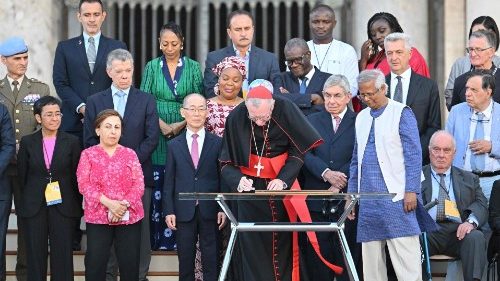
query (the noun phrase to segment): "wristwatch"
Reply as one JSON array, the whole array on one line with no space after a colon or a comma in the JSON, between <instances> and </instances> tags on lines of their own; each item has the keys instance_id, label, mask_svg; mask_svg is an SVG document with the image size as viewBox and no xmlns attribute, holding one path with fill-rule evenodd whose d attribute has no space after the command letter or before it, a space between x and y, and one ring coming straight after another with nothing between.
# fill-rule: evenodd
<instances>
[{"instance_id":1,"label":"wristwatch","mask_svg":"<svg viewBox=\"0 0 500 281\"><path fill-rule=\"evenodd\" d=\"M476 222L471 219L467 219L467 222L473 225L474 228L477 228L477 226Z\"/></svg>"}]
</instances>

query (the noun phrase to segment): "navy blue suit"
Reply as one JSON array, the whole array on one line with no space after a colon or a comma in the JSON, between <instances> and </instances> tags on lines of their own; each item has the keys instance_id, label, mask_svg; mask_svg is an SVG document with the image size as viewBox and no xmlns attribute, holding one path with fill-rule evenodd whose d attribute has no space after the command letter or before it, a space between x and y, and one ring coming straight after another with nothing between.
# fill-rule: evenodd
<instances>
[{"instance_id":1,"label":"navy blue suit","mask_svg":"<svg viewBox=\"0 0 500 281\"><path fill-rule=\"evenodd\" d=\"M176 218L177 233L176 237L179 257L179 280L194 280L195 245L199 234L202 259L204 280L211 281L217 280L217 216L218 208L215 200L200 200L196 206L196 200L178 200L178 192L220 192L220 172L218 162L218 158L222 143L222 138L207 132L206 133L197 168L195 168L191 157L186 138L186 131L169 142L166 163L162 202L164 216L175 214Z\"/></svg>"},{"instance_id":2,"label":"navy blue suit","mask_svg":"<svg viewBox=\"0 0 500 281\"><path fill-rule=\"evenodd\" d=\"M16 146L14 132L9 113L6 106L0 103L0 185L1 189L0 196L0 279L5 278L6 271L5 266L5 251L6 247L5 242L5 238L7 233L8 223L11 208L12 192L10 182L6 174L7 167L15 153Z\"/></svg>"},{"instance_id":3,"label":"navy blue suit","mask_svg":"<svg viewBox=\"0 0 500 281\"><path fill-rule=\"evenodd\" d=\"M88 97L93 94L104 90L110 87L112 82L106 72L106 65L107 55L113 50L120 48L127 49L125 43L101 35L97 49L97 55L93 73L91 73L86 53L83 35L59 42L55 54L53 69L53 83L56 89L57 94L62 99L62 112L64 115L61 126L61 130L77 135L81 138L83 128L81 120L83 116L75 111L80 104L85 103Z\"/></svg>"},{"instance_id":4,"label":"navy blue suit","mask_svg":"<svg viewBox=\"0 0 500 281\"><path fill-rule=\"evenodd\" d=\"M352 157L355 141L355 124L356 114L348 108L336 132L333 131L333 124L332 116L329 112L325 111L320 112L307 116L308 120L319 133L324 140L324 143L308 152L304 158L304 181L303 190L326 190L331 187L330 183L324 181L321 174L328 168L333 171L338 171L344 173L349 179L349 169ZM309 277L312 280L322 281L333 280L333 272L321 263L314 252L311 246L308 245L305 235L301 235L302 251L306 258L305 259ZM330 232L317 232L318 241L325 258L337 265L344 266L344 262L337 236ZM336 206L340 203L336 201L330 203L320 200L308 200L307 202L311 215L312 220L318 222L327 222L332 220L331 216L322 213L323 205L328 206L327 212L331 206ZM353 258L358 267L361 256L361 246L356 244L356 221L346 221L346 226L345 230L346 234ZM342 275L336 276L337 280L349 280L347 274L343 273ZM342 210L338 210L333 216L337 219ZM343 190L347 190L346 186Z\"/></svg>"},{"instance_id":5,"label":"navy blue suit","mask_svg":"<svg viewBox=\"0 0 500 281\"><path fill-rule=\"evenodd\" d=\"M143 169L145 183L146 187L154 186L151 156L158 143L160 132L155 100L152 95L143 92L131 86L128 96L124 114L122 129L122 134L119 143L124 146L133 149L136 153ZM94 94L87 99L85 119L84 120L84 147L87 148L100 142L95 132L94 125L94 121L97 114L106 109L113 109L114 107L112 96L111 89Z\"/></svg>"},{"instance_id":6,"label":"navy blue suit","mask_svg":"<svg viewBox=\"0 0 500 281\"><path fill-rule=\"evenodd\" d=\"M265 79L269 81L274 85L275 93L279 93L279 89L282 85L280 77L280 71L278 61L274 54L252 45L249 56L249 69L247 69L248 75L248 80L249 84L256 79ZM205 95L209 98L215 96L213 88L218 81L218 77L213 73L212 68L224 59L225 57L236 56L232 43L231 45L226 47L209 53L206 58L204 76L204 83Z\"/></svg>"},{"instance_id":7,"label":"navy blue suit","mask_svg":"<svg viewBox=\"0 0 500 281\"><path fill-rule=\"evenodd\" d=\"M302 111L305 115L309 115L316 112L323 111L324 109L324 105L313 105L311 102L311 94L318 94L323 97L322 93L324 84L331 74L327 73L321 71L315 67L315 72L308 84L306 90L305 94L300 94L300 86L298 78L290 71L282 72L280 75L283 83L283 87L290 93L284 94L281 95L287 98L296 104Z\"/></svg>"}]
</instances>

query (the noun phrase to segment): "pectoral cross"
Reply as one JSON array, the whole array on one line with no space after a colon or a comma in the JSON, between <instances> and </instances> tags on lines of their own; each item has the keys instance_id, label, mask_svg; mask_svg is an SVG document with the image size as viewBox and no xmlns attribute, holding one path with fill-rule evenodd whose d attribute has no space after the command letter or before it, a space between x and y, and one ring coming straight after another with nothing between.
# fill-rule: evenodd
<instances>
[{"instance_id":1,"label":"pectoral cross","mask_svg":"<svg viewBox=\"0 0 500 281\"><path fill-rule=\"evenodd\" d=\"M257 177L260 177L260 174L261 170L265 169L264 168L263 164L262 166L260 160L257 165L253 165L255 166L253 167L257 169Z\"/></svg>"}]
</instances>

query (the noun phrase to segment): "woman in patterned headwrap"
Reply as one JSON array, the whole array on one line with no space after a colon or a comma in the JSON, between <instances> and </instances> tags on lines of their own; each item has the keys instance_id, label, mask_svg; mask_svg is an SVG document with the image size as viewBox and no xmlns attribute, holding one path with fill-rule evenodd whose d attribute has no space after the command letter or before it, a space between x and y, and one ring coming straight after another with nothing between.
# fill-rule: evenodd
<instances>
[{"instance_id":1,"label":"woman in patterned headwrap","mask_svg":"<svg viewBox=\"0 0 500 281\"><path fill-rule=\"evenodd\" d=\"M242 58L234 56L223 58L223 60L211 70L220 78L214 88L215 97L207 100L207 106L208 112L206 124L205 126L208 131L221 137L223 136L225 121L230 112L239 104L244 100L239 96L243 83L243 79L246 75L245 62Z\"/></svg>"}]
</instances>

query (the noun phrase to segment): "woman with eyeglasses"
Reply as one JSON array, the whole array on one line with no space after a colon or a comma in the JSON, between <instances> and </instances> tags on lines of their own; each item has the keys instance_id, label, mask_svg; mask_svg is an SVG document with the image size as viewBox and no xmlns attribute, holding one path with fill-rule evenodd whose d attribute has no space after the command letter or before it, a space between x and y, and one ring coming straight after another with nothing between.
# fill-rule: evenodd
<instances>
[{"instance_id":1,"label":"woman with eyeglasses","mask_svg":"<svg viewBox=\"0 0 500 281\"><path fill-rule=\"evenodd\" d=\"M34 103L33 110L36 121L40 124L41 129L32 134L22 137L17 160L18 172L18 179L21 187L19 204L16 208L17 215L24 219L26 230L25 234L26 244L27 268L27 280L46 280L47 269L48 246L50 242L50 264L51 280L58 281L73 280L73 264L72 239L75 218L80 218L82 213L80 196L77 185L76 172L81 150L78 138L59 130L62 116L60 99L50 96L44 96Z\"/></svg>"},{"instance_id":2,"label":"woman with eyeglasses","mask_svg":"<svg viewBox=\"0 0 500 281\"><path fill-rule=\"evenodd\" d=\"M458 104L466 101L467 82L472 70L481 71L490 74L494 77L496 87L494 87L492 95L494 102L500 102L500 73L498 70L498 66L494 64L493 59L495 55L495 47L497 43L497 38L494 32L487 30L481 29L471 33L466 50L469 54L469 59L472 66L470 70L456 78L453 88L453 95L452 93L450 108Z\"/></svg>"},{"instance_id":3,"label":"woman with eyeglasses","mask_svg":"<svg viewBox=\"0 0 500 281\"><path fill-rule=\"evenodd\" d=\"M457 59L452 66L446 86L445 93L446 104L449 108L450 106L453 93L454 84L457 77L471 70L472 68L471 62L469 58L469 54L466 55ZM473 20L469 32L469 38L474 31L481 30L487 30L491 31L495 34L496 42L495 47L495 51L497 51L499 47L499 30L497 25L494 19L489 16L481 16ZM494 55L492 60L495 65L500 65L500 56Z\"/></svg>"},{"instance_id":4,"label":"woman with eyeglasses","mask_svg":"<svg viewBox=\"0 0 500 281\"><path fill-rule=\"evenodd\" d=\"M184 45L184 37L180 26L172 21L162 26L158 39L161 56L149 61L145 67L142 78L140 89L145 92L153 95L156 101L161 133L157 147L152 156L153 170L155 183L153 191L151 214L151 244L153 250L175 250L175 242L171 231L167 230L162 218L161 191L163 184L164 172L168 147L167 142L180 134L187 124L180 114L180 110L184 99L189 93L203 93L203 79L199 63L183 55Z\"/></svg>"}]
</instances>

